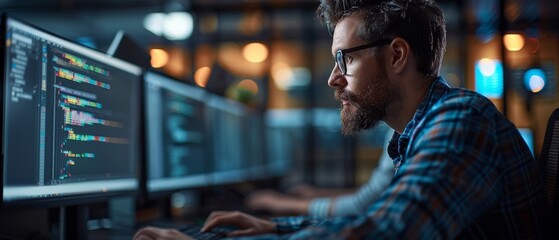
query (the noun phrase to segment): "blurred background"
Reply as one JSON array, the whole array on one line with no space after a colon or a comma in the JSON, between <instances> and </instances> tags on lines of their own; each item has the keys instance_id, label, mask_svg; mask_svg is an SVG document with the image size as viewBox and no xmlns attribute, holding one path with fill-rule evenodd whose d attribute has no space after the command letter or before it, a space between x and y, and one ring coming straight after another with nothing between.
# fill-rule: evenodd
<instances>
[{"instance_id":1,"label":"blurred background","mask_svg":"<svg viewBox=\"0 0 559 240\"><path fill-rule=\"evenodd\" d=\"M384 134L378 134L378 129L358 137L347 138L339 135L339 106L326 82L334 64L330 53L331 37L325 27L316 18L315 13L318 3L314 0L52 0L30 1L0 0L0 8L13 16L75 42L106 52L119 31L141 47L151 58L149 67L183 81L205 88L210 92L240 101L265 113L266 124L288 138L276 139L277 144L288 144L291 171L283 178L287 183L304 181L321 186L345 187L354 186L366 181L382 150ZM447 18L448 44L441 74L452 86L468 88L486 95L521 131L537 156L541 148L548 116L559 105L557 84L559 15L559 4L551 0L442 0L435 2L442 7Z\"/></svg>"},{"instance_id":2,"label":"blurred background","mask_svg":"<svg viewBox=\"0 0 559 240\"><path fill-rule=\"evenodd\" d=\"M143 66L147 70L164 75L151 75L151 81L173 82L163 76L184 82L189 88L175 84L168 85L164 91L156 88L146 90L147 94L196 89L236 101L216 108L221 100L195 102L200 107L208 106L200 124L215 130L201 148L227 149L216 154L216 163L208 155L200 154L213 168L220 169L223 162L233 166L235 161L249 165L267 164L265 171L258 167L250 175L226 183L214 178L195 187L180 185L175 189L164 189L149 198L135 192L133 197L90 205L88 210L71 211L61 203L50 209L40 205L38 210L23 214L16 209L8 213L0 211L0 226L0 236L12 235L14 239L34 239L30 229L38 229L39 234L57 232L52 221L62 226L73 222L62 217L68 215L86 221L88 229L102 228L105 219L132 225L134 221L152 218L157 215L184 215L201 206L206 208L199 216L203 220L212 209L238 209L247 193L265 187L283 190L302 182L321 187L350 188L367 182L383 151L389 126L382 125L359 136L345 137L340 135L339 103L334 100L332 89L328 87L327 80L334 64L331 52L331 36L315 15L318 0L44 0L38 1L0 0L1 11L56 35ZM446 15L448 44L440 74L453 86L474 90L488 97L504 115L516 125L537 158L541 150L548 117L559 106L557 76L559 49L559 4L551 0L437 0ZM206 132L196 127L177 126L180 119L173 118L165 123L174 125L165 130L178 139L191 131ZM133 191L146 191L145 182L152 180L144 171L140 177L140 187ZM169 99L179 102L187 98L186 93L174 92ZM165 115L173 105L152 115ZM148 161L160 163L163 158L154 158ZM239 139L252 139L241 144ZM89 216L82 216L82 212L89 212ZM210 141L216 146L205 146ZM249 117L238 116L246 113Z\"/></svg>"}]
</instances>

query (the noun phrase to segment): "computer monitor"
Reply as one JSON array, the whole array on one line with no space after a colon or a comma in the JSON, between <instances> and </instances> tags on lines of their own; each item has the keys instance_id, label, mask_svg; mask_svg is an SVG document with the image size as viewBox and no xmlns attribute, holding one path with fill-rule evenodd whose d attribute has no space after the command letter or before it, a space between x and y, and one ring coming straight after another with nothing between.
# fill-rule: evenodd
<instances>
[{"instance_id":1,"label":"computer monitor","mask_svg":"<svg viewBox=\"0 0 559 240\"><path fill-rule=\"evenodd\" d=\"M108 56L100 52L69 41L34 27L19 20L4 15L2 19L3 33L3 53L2 75L3 79L2 124L2 206L20 205L63 206L105 200L113 196L136 193L138 187L138 164L141 157L140 145L141 89L141 68L126 62Z\"/></svg>"},{"instance_id":2,"label":"computer monitor","mask_svg":"<svg viewBox=\"0 0 559 240\"><path fill-rule=\"evenodd\" d=\"M248 109L245 119L247 142L245 145L246 153L246 157L249 162L249 170L251 173L251 179L258 179L269 178L267 170L267 160L266 156L267 148L265 139L266 137L264 129L263 113L255 109Z\"/></svg>"},{"instance_id":3,"label":"computer monitor","mask_svg":"<svg viewBox=\"0 0 559 240\"><path fill-rule=\"evenodd\" d=\"M302 109L270 109L265 112L264 117L266 139L267 173L270 177L281 177L287 174L293 168L294 164L301 164L304 162L301 153L306 150L300 148L305 145L304 139L306 119L306 112ZM304 169L302 164L297 169ZM297 159L302 161L295 161Z\"/></svg>"},{"instance_id":4,"label":"computer monitor","mask_svg":"<svg viewBox=\"0 0 559 240\"><path fill-rule=\"evenodd\" d=\"M200 88L158 73L147 71L144 77L145 99L145 112L147 159L147 181L146 186L148 195L155 196L169 192L195 187L206 186L209 182L207 171L209 166L207 149L207 126L205 122L205 100L206 92Z\"/></svg>"},{"instance_id":5,"label":"computer monitor","mask_svg":"<svg viewBox=\"0 0 559 240\"><path fill-rule=\"evenodd\" d=\"M207 110L208 122L210 126L211 142L210 142L212 162L213 166L211 168L213 184L220 184L240 182L246 180L250 177L250 172L248 168L250 164L247 155L246 145L247 141L246 122L247 111L246 106L241 103L216 95L210 94L207 99Z\"/></svg>"},{"instance_id":6,"label":"computer monitor","mask_svg":"<svg viewBox=\"0 0 559 240\"><path fill-rule=\"evenodd\" d=\"M120 29L116 34L106 52L107 54L134 64L147 69L151 66L150 63L151 58L149 54L145 48L124 31Z\"/></svg>"}]
</instances>

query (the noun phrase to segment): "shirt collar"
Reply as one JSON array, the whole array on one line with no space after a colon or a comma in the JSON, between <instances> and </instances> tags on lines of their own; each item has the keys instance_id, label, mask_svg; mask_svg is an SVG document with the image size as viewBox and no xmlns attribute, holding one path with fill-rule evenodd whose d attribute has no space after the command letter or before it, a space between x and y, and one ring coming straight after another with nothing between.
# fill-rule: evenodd
<instances>
[{"instance_id":1,"label":"shirt collar","mask_svg":"<svg viewBox=\"0 0 559 240\"><path fill-rule=\"evenodd\" d=\"M419 105L411 121L407 125L401 135L395 132L390 142L388 148L388 154L394 161L395 166L398 167L401 163L402 158L405 153L410 139L415 129L422 119L427 111L432 108L434 104L438 102L445 94L450 88L447 82L441 77L437 77L437 79L432 83L427 92L426 96Z\"/></svg>"}]
</instances>

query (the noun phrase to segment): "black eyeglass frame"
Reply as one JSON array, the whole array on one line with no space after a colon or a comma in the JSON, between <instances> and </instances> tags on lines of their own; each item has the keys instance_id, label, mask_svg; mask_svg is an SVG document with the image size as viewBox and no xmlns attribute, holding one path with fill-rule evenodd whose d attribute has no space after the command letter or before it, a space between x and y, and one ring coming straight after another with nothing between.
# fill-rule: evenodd
<instances>
[{"instance_id":1,"label":"black eyeglass frame","mask_svg":"<svg viewBox=\"0 0 559 240\"><path fill-rule=\"evenodd\" d=\"M393 39L381 39L370 43L347 49L341 49L336 51L335 60L338 67L338 68L343 75L347 75L347 67L345 58L345 54L361 50L363 49L376 47L384 45L389 43L393 41Z\"/></svg>"}]
</instances>

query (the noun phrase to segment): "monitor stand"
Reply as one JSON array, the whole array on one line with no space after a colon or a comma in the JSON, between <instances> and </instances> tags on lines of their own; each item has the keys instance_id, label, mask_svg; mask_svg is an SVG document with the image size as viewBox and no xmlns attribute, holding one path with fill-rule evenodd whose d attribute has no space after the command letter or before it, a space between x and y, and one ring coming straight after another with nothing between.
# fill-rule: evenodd
<instances>
[{"instance_id":1,"label":"monitor stand","mask_svg":"<svg viewBox=\"0 0 559 240\"><path fill-rule=\"evenodd\" d=\"M90 219L90 217L96 217L95 214L90 216L90 209L94 211L95 207L86 204L80 205L63 206L59 208L58 231L55 235L59 235L59 239L66 240L82 239L87 240L93 234L92 238L96 238L97 234L112 234L105 232L92 232L92 230L100 230L95 227L101 227L101 229L121 229L132 228L135 223L135 208L134 199L130 197L122 197L109 200L105 210L108 218L96 219ZM104 224L99 225L100 221Z\"/></svg>"},{"instance_id":2,"label":"monitor stand","mask_svg":"<svg viewBox=\"0 0 559 240\"><path fill-rule=\"evenodd\" d=\"M60 224L59 222L60 238L62 240L68 240L79 239L88 240L88 235L87 222L89 218L89 209L87 205L73 205L71 206L66 206L60 207Z\"/></svg>"},{"instance_id":3,"label":"monitor stand","mask_svg":"<svg viewBox=\"0 0 559 240\"><path fill-rule=\"evenodd\" d=\"M119 198L115 198L108 201L108 213L110 221L111 226L117 228L121 227L125 227L129 228L134 226L136 222L136 218L135 216L136 212L135 198L131 197L121 197Z\"/></svg>"}]
</instances>

